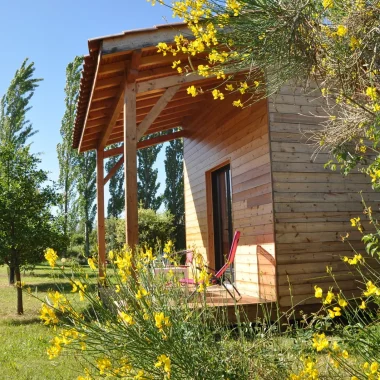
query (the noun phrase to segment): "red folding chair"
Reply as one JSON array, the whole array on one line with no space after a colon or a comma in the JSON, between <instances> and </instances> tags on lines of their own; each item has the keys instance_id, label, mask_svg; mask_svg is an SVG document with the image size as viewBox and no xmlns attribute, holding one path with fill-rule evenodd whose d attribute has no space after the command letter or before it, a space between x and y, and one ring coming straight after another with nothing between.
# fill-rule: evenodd
<instances>
[{"instance_id":1,"label":"red folding chair","mask_svg":"<svg viewBox=\"0 0 380 380\"><path fill-rule=\"evenodd\" d=\"M235 300L237 299L235 297L227 287L223 280L227 279L229 283L233 288L235 292L239 295L239 299L240 301L241 295L235 286L229 278L224 275L228 268L233 264L235 257L237 248L239 241L240 235L240 231L235 231L234 237L232 243L230 251L226 261L224 265L216 273L216 270L207 266L206 267L212 272L210 282L211 285L218 285L223 286L230 296ZM193 296L197 291L199 286L202 282L197 282L196 280L188 278L189 279L181 279L180 282L183 285L194 285L197 287L194 291L189 297L189 298Z\"/></svg>"}]
</instances>

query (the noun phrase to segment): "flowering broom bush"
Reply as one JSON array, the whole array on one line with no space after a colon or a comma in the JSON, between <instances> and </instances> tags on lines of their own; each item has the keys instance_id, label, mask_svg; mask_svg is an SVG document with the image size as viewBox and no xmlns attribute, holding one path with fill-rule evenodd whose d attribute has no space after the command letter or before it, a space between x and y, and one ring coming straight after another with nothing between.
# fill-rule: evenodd
<instances>
[{"instance_id":1,"label":"flowering broom bush","mask_svg":"<svg viewBox=\"0 0 380 380\"><path fill-rule=\"evenodd\" d=\"M107 377L130 379L240 379L254 378L257 371L262 373L262 378L281 378L284 368L272 363L265 368L262 362L252 360L258 353L258 343L255 354L252 338L254 332L243 323L244 319L236 307L237 318L240 322L236 329L229 328L226 308L215 309L207 305L205 295L209 277L204 268L194 274L205 284L195 296L189 299L174 272L158 270L154 271L152 263L159 269L156 256L150 248L138 249L133 253L130 249L126 248L118 252L109 252L108 258L111 263L107 269L105 277L99 279L99 289L94 288L93 283L79 267L74 275L68 277L72 286L71 292L77 295L79 303L70 301L67 296L58 291L51 291L42 306L40 318L46 325L53 325L56 332L51 345L47 350L49 358L53 359L64 351L83 356L84 373L78 380ZM45 256L53 268L58 258L54 251L48 249ZM165 247L165 259L175 264L176 257L172 255L172 244ZM88 259L89 266L94 271L98 270L96 262L92 259ZM196 257L197 265L202 265L202 260ZM284 356L288 355L284 347Z\"/></svg>"}]
</instances>

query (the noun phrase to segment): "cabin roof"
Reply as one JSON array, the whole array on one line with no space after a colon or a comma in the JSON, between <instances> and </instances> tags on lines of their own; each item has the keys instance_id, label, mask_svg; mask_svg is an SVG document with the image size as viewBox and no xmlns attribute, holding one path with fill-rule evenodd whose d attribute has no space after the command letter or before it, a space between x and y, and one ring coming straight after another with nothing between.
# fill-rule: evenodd
<instances>
[{"instance_id":1,"label":"cabin roof","mask_svg":"<svg viewBox=\"0 0 380 380\"><path fill-rule=\"evenodd\" d=\"M172 68L173 60L181 60L181 67L188 63L189 72L191 66L196 67L205 60L198 57L190 62L187 55L180 53L174 57L170 54L164 56L156 51L158 42L173 43L176 34L190 35L185 23L176 23L156 26L151 28L132 30L113 35L92 39L88 41L89 54L84 59L76 119L73 134L73 148L78 148L80 152L96 149L100 144L106 146L123 141L123 97L125 86L129 83L136 83L136 100L137 128L157 103L161 101L168 88L175 86L174 94L167 103L160 111L143 135L147 135L178 127L183 127L187 120L197 113L205 95L194 97L189 96L186 91L190 81L195 85L202 83L202 89L214 87L217 79L200 77L194 74L186 75L186 66L182 75Z\"/></svg>"}]
</instances>

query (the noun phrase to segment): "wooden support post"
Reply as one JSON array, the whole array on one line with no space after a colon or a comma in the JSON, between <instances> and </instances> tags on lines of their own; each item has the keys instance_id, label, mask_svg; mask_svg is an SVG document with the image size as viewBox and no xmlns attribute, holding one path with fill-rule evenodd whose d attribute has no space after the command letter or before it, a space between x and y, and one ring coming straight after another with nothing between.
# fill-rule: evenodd
<instances>
[{"instance_id":1,"label":"wooden support post","mask_svg":"<svg viewBox=\"0 0 380 380\"><path fill-rule=\"evenodd\" d=\"M98 238L98 255L99 273L99 277L104 277L105 261L105 222L104 199L104 149L97 149L97 179L96 177L97 185L97 216Z\"/></svg>"},{"instance_id":2,"label":"wooden support post","mask_svg":"<svg viewBox=\"0 0 380 380\"><path fill-rule=\"evenodd\" d=\"M125 212L126 234L126 244L133 249L138 242L138 213L137 190L137 164L136 111L136 83L126 83L124 98L124 155L125 193Z\"/></svg>"}]
</instances>

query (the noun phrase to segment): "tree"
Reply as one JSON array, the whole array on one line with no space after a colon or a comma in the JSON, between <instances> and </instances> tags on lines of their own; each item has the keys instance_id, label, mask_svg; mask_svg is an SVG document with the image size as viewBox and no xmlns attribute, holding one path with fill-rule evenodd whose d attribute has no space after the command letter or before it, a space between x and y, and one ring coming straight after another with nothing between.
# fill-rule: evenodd
<instances>
[{"instance_id":1,"label":"tree","mask_svg":"<svg viewBox=\"0 0 380 380\"><path fill-rule=\"evenodd\" d=\"M34 90L38 87L38 83L42 79L33 78L35 68L33 62L28 65L28 59L25 59L20 67L16 72L6 92L2 98L0 104L0 145L13 144L17 148L25 145L29 137L36 133L33 129L32 125L26 118L26 113L30 108L29 103L34 94ZM14 267L10 267L9 276L9 283L14 284L15 278Z\"/></svg>"},{"instance_id":2,"label":"tree","mask_svg":"<svg viewBox=\"0 0 380 380\"><path fill-rule=\"evenodd\" d=\"M161 183L157 183L158 169L153 169L153 166L157 159L158 154L162 148L162 143L154 146L139 150L137 154L138 158L138 167L137 171L138 175L138 200L141 207L145 209L150 209L157 211L160 207L162 203L162 196L156 196ZM154 137L155 135L150 136Z\"/></svg>"},{"instance_id":3,"label":"tree","mask_svg":"<svg viewBox=\"0 0 380 380\"><path fill-rule=\"evenodd\" d=\"M33 130L32 124L26 118L27 111L31 108L29 105L31 99L34 94L34 90L38 87L38 83L42 80L33 77L35 69L33 62L28 64L28 59L25 59L20 67L16 72L14 77L5 95L2 97L0 105L0 144L13 143L17 147L25 145L28 138L37 132Z\"/></svg>"},{"instance_id":4,"label":"tree","mask_svg":"<svg viewBox=\"0 0 380 380\"><path fill-rule=\"evenodd\" d=\"M90 235L93 228L93 224L96 213L96 204L94 203L96 196L96 155L95 151L89 151L82 154L78 155L76 163L78 169L77 180L78 204L78 211L84 234L84 253L86 257L90 257Z\"/></svg>"},{"instance_id":5,"label":"tree","mask_svg":"<svg viewBox=\"0 0 380 380\"><path fill-rule=\"evenodd\" d=\"M23 314L23 305L21 283L21 266L38 263L42 260L44 249L49 246L56 247L59 243L59 236L53 226L53 218L50 211L52 206L56 205L57 198L54 189L50 186L42 186L48 179L47 172L38 169L39 159L29 152L29 147L18 147L14 141L0 144L0 266L5 264L16 274L17 294L17 314Z\"/></svg>"},{"instance_id":6,"label":"tree","mask_svg":"<svg viewBox=\"0 0 380 380\"><path fill-rule=\"evenodd\" d=\"M166 180L166 187L164 193L164 201L166 208L173 216L173 221L176 229L175 232L176 248L181 249L186 247L184 221L184 193L183 170L183 143L182 139L178 139L170 141L166 149L166 158L164 162L165 166Z\"/></svg>"},{"instance_id":7,"label":"tree","mask_svg":"<svg viewBox=\"0 0 380 380\"><path fill-rule=\"evenodd\" d=\"M57 145L57 151L60 171L58 183L59 187L62 192L62 197L59 206L59 217L65 239L65 243L62 255L66 256L70 237L74 231L78 220L76 211L75 186L77 175L77 168L76 164L78 160L77 153L72 147L72 136L76 114L76 107L79 94L80 79L83 57L75 57L74 61L69 63L66 69L65 104L66 109L61 123L61 127L60 131L62 142Z\"/></svg>"},{"instance_id":8,"label":"tree","mask_svg":"<svg viewBox=\"0 0 380 380\"><path fill-rule=\"evenodd\" d=\"M124 181L124 173L122 165L112 177L109 182L109 193L110 197L108 203L107 211L108 213L108 217L118 218L123 211L125 206ZM120 159L121 155L111 157L107 162L105 166L107 171L111 170L111 169ZM120 144L115 144L109 148L114 148L120 146Z\"/></svg>"}]
</instances>

